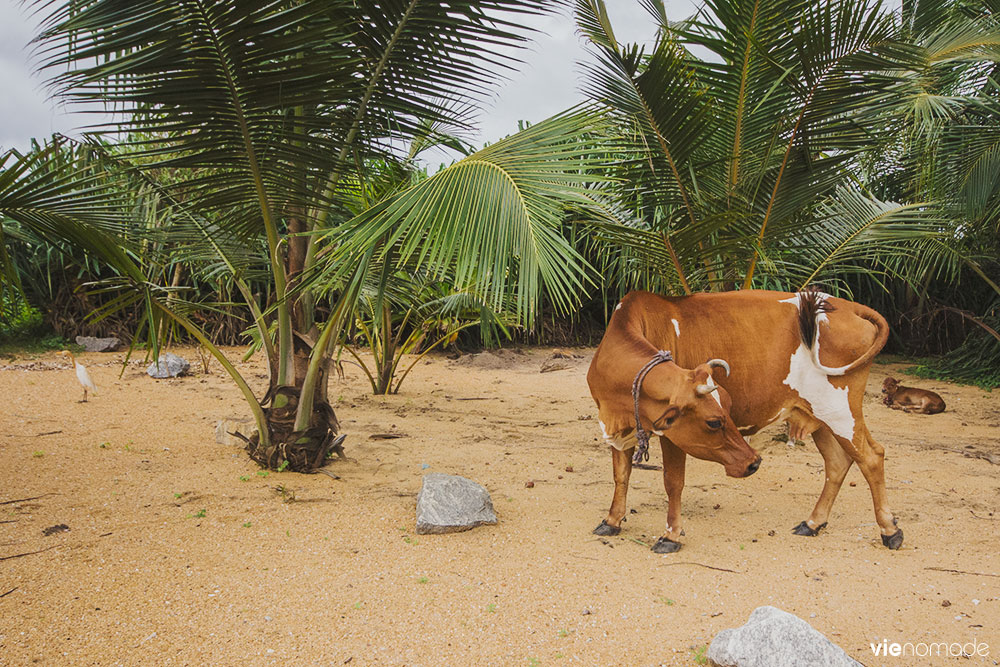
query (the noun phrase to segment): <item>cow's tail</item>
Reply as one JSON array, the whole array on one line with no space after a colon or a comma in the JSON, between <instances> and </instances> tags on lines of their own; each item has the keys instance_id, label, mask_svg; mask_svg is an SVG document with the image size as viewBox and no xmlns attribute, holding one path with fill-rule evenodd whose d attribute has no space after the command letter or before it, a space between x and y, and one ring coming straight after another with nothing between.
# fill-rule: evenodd
<instances>
[{"instance_id":1,"label":"cow's tail","mask_svg":"<svg viewBox=\"0 0 1000 667\"><path fill-rule=\"evenodd\" d=\"M839 376L847 374L870 363L884 346L888 339L889 331L888 323L880 313L864 305L854 304L856 309L855 314L873 324L876 328L875 340L863 355L848 365L837 368L826 367L819 360L819 336L818 323L825 314L834 310L833 306L827 302L827 295L813 288L799 293L799 325L803 343L810 349L814 365L828 376Z\"/></svg>"}]
</instances>

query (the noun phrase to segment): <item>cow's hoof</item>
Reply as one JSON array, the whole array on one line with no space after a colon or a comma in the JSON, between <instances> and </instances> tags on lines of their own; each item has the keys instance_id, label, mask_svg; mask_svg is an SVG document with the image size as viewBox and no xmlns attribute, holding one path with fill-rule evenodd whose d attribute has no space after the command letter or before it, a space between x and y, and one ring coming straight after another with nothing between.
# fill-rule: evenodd
<instances>
[{"instance_id":1,"label":"cow's hoof","mask_svg":"<svg viewBox=\"0 0 1000 667\"><path fill-rule=\"evenodd\" d=\"M881 537L883 545L892 550L898 550L901 548L903 541L903 533L901 529L899 529L891 536L882 535Z\"/></svg>"},{"instance_id":2,"label":"cow's hoof","mask_svg":"<svg viewBox=\"0 0 1000 667\"><path fill-rule=\"evenodd\" d=\"M619 527L613 526L604 521L593 530L593 534L601 536L614 536L619 534L622 529Z\"/></svg>"},{"instance_id":3,"label":"cow's hoof","mask_svg":"<svg viewBox=\"0 0 1000 667\"><path fill-rule=\"evenodd\" d=\"M651 549L654 553L662 554L673 553L681 550L682 544L661 536Z\"/></svg>"},{"instance_id":4,"label":"cow's hoof","mask_svg":"<svg viewBox=\"0 0 1000 667\"><path fill-rule=\"evenodd\" d=\"M825 522L815 529L811 528L805 520L793 528L792 532L797 535L804 536L817 536L820 531L828 525Z\"/></svg>"}]
</instances>

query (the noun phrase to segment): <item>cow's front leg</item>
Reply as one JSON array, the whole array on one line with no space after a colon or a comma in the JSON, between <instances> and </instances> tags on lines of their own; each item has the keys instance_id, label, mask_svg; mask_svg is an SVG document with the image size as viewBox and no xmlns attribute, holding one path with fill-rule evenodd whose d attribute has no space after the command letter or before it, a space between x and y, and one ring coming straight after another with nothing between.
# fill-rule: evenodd
<instances>
[{"instance_id":1,"label":"cow's front leg","mask_svg":"<svg viewBox=\"0 0 1000 667\"><path fill-rule=\"evenodd\" d=\"M626 510L626 500L630 475L632 467L632 459L634 448L619 450L612 447L613 469L615 488L611 507L607 518L593 530L593 534L605 536L617 535L621 529L621 523L624 518Z\"/></svg>"},{"instance_id":2,"label":"cow's front leg","mask_svg":"<svg viewBox=\"0 0 1000 667\"><path fill-rule=\"evenodd\" d=\"M681 518L681 496L684 484L685 474L686 454L667 438L661 436L660 441L663 460L663 476L664 486L668 499L668 509L666 531L657 541L651 549L657 553L672 553L680 550L682 544L678 541L682 533Z\"/></svg>"}]
</instances>

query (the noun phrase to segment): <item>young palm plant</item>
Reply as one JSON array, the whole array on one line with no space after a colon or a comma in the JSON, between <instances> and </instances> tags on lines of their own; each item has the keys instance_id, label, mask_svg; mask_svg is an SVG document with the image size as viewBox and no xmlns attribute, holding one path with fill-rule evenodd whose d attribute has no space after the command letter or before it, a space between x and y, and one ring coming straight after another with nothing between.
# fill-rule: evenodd
<instances>
[{"instance_id":1,"label":"young palm plant","mask_svg":"<svg viewBox=\"0 0 1000 667\"><path fill-rule=\"evenodd\" d=\"M360 341L370 354L370 359L365 359L346 344L341 348L362 369L370 383L374 394L379 395L398 393L403 382L416 365L433 349L453 343L462 331L479 325L484 339L496 338L499 334L509 336L508 327L513 321L509 314L494 312L474 288L456 289L450 281L433 279L425 272L398 271L392 275L384 289L375 284L363 291L356 310L354 339Z\"/></svg>"}]
</instances>

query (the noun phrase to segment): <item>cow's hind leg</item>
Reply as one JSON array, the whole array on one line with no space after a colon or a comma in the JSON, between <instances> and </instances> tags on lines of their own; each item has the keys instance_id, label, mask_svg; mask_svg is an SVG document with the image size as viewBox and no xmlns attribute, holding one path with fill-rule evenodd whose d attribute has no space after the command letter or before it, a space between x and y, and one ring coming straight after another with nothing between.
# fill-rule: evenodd
<instances>
[{"instance_id":1,"label":"cow's hind leg","mask_svg":"<svg viewBox=\"0 0 1000 667\"><path fill-rule=\"evenodd\" d=\"M682 533L681 520L681 495L684 484L686 458L686 454L668 439L664 437L660 437L661 448L663 456L663 474L664 486L668 499L668 511L666 531L657 541L652 548L655 553L672 553L678 551L682 546L678 540Z\"/></svg>"},{"instance_id":2,"label":"cow's hind leg","mask_svg":"<svg viewBox=\"0 0 1000 667\"><path fill-rule=\"evenodd\" d=\"M897 527L897 523L888 505L884 474L884 448L872 438L866 426L862 424L860 436L855 437L855 443L857 447L849 451L857 462L869 485L872 495L876 519L879 524L883 545L893 550L901 548L903 541L903 531Z\"/></svg>"},{"instance_id":3,"label":"cow's hind leg","mask_svg":"<svg viewBox=\"0 0 1000 667\"><path fill-rule=\"evenodd\" d=\"M621 523L626 513L626 498L632 465L633 447L623 451L612 447L613 469L615 488L611 507L607 518L593 530L593 534L605 536L617 535L621 529Z\"/></svg>"},{"instance_id":4,"label":"cow's hind leg","mask_svg":"<svg viewBox=\"0 0 1000 667\"><path fill-rule=\"evenodd\" d=\"M833 504L853 461L830 430L825 426L813 432L813 439L823 457L825 466L825 482L820 496L809 518L792 529L794 534L806 536L816 536L821 529L825 527Z\"/></svg>"},{"instance_id":5,"label":"cow's hind leg","mask_svg":"<svg viewBox=\"0 0 1000 667\"><path fill-rule=\"evenodd\" d=\"M901 548L903 540L903 531L897 527L895 519L888 505L884 474L884 448L872 438L866 426L862 423L857 428L855 437L853 441L836 436L837 441L858 465L868 484L872 495L876 519L879 525L883 544L890 549L895 550Z\"/></svg>"}]
</instances>

